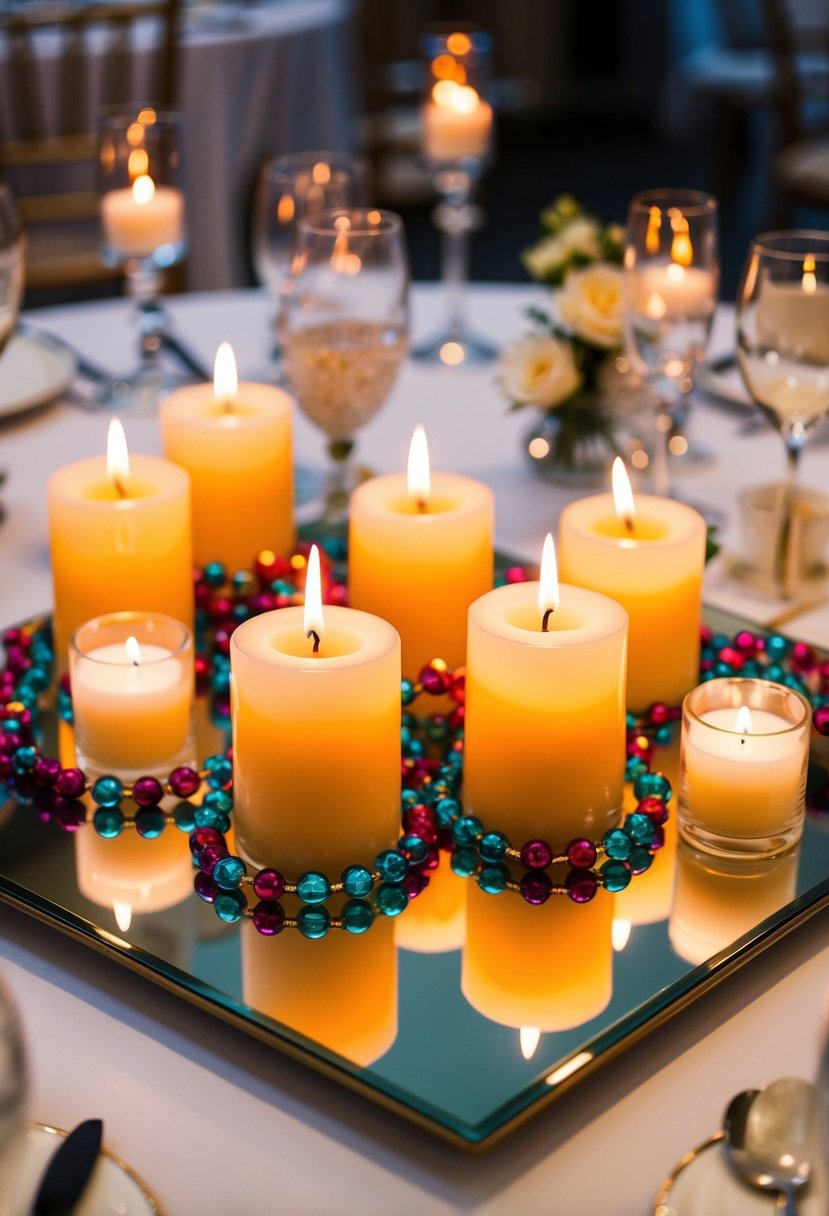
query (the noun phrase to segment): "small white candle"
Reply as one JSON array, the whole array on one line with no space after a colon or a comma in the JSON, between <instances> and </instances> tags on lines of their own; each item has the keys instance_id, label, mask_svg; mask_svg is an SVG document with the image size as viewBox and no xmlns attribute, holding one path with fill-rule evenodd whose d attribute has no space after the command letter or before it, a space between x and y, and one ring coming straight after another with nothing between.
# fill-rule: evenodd
<instances>
[{"instance_id":1,"label":"small white candle","mask_svg":"<svg viewBox=\"0 0 829 1216\"><path fill-rule=\"evenodd\" d=\"M423 107L424 150L427 157L437 161L457 161L467 157L483 158L488 154L493 118L492 108L472 87L449 80L441 80L434 86L430 98Z\"/></svg>"},{"instance_id":2,"label":"small white candle","mask_svg":"<svg viewBox=\"0 0 829 1216\"><path fill-rule=\"evenodd\" d=\"M147 174L135 178L131 186L109 191L101 197L101 217L105 244L122 257L144 258L152 256L158 248L164 245L176 245L182 240L184 228L184 198L181 190L161 185L157 186Z\"/></svg>"},{"instance_id":3,"label":"small white candle","mask_svg":"<svg viewBox=\"0 0 829 1216\"><path fill-rule=\"evenodd\" d=\"M652 321L672 320L684 317L705 318L712 314L716 305L717 283L713 272L692 266L686 267L676 261L660 265L647 264L633 272L632 281L634 305L636 312Z\"/></svg>"}]
</instances>

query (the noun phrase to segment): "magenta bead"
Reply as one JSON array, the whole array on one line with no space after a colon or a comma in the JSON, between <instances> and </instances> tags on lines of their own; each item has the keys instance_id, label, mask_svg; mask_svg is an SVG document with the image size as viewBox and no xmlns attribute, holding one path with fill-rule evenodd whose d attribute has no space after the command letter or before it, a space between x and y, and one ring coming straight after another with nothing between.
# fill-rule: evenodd
<instances>
[{"instance_id":1,"label":"magenta bead","mask_svg":"<svg viewBox=\"0 0 829 1216\"><path fill-rule=\"evenodd\" d=\"M593 899L598 889L598 880L592 872L580 870L571 870L564 882L568 897L574 902L579 904L586 903Z\"/></svg>"},{"instance_id":2,"label":"magenta bead","mask_svg":"<svg viewBox=\"0 0 829 1216\"><path fill-rule=\"evenodd\" d=\"M410 901L422 893L429 884L429 879L427 875L422 873L409 873L406 877L401 885Z\"/></svg>"},{"instance_id":3,"label":"magenta bead","mask_svg":"<svg viewBox=\"0 0 829 1216\"><path fill-rule=\"evenodd\" d=\"M565 853L569 865L578 870L590 870L596 863L598 854L594 843L586 838L575 838L568 843Z\"/></svg>"},{"instance_id":4,"label":"magenta bead","mask_svg":"<svg viewBox=\"0 0 829 1216\"><path fill-rule=\"evenodd\" d=\"M552 882L545 872L528 872L522 878L520 884L520 893L525 902L531 905L541 905L549 899L552 891Z\"/></svg>"},{"instance_id":5,"label":"magenta bead","mask_svg":"<svg viewBox=\"0 0 829 1216\"><path fill-rule=\"evenodd\" d=\"M432 695L439 695L445 692L448 686L448 680L445 672L439 670L430 665L426 665L420 672L418 681L426 692Z\"/></svg>"},{"instance_id":6,"label":"magenta bead","mask_svg":"<svg viewBox=\"0 0 829 1216\"><path fill-rule=\"evenodd\" d=\"M276 901L284 894L286 882L283 876L274 869L264 869L257 874L253 882L253 888L254 892L260 900L266 903Z\"/></svg>"},{"instance_id":7,"label":"magenta bead","mask_svg":"<svg viewBox=\"0 0 829 1216\"><path fill-rule=\"evenodd\" d=\"M520 852L520 858L523 865L529 869L536 870L544 870L551 864L554 856L551 846L544 839L532 839L523 845Z\"/></svg>"},{"instance_id":8,"label":"magenta bead","mask_svg":"<svg viewBox=\"0 0 829 1216\"><path fill-rule=\"evenodd\" d=\"M284 929L285 915L282 905L275 901L262 901L254 907L251 918L254 926L259 933L266 936L274 936Z\"/></svg>"},{"instance_id":9,"label":"magenta bead","mask_svg":"<svg viewBox=\"0 0 829 1216\"><path fill-rule=\"evenodd\" d=\"M640 801L637 805L637 812L647 815L656 826L661 825L667 821L669 814L666 804L660 799L654 796L648 796Z\"/></svg>"},{"instance_id":10,"label":"magenta bead","mask_svg":"<svg viewBox=\"0 0 829 1216\"><path fill-rule=\"evenodd\" d=\"M77 768L65 768L60 771L56 779L56 788L61 795L66 798L79 798L86 790L86 781L83 772Z\"/></svg>"},{"instance_id":11,"label":"magenta bead","mask_svg":"<svg viewBox=\"0 0 829 1216\"><path fill-rule=\"evenodd\" d=\"M224 845L215 844L205 846L201 851L199 857L199 866L203 873L211 875L214 868L217 862L229 856L229 852Z\"/></svg>"},{"instance_id":12,"label":"magenta bead","mask_svg":"<svg viewBox=\"0 0 829 1216\"><path fill-rule=\"evenodd\" d=\"M216 828L210 827L198 827L190 834L189 841L191 853L197 855L204 847L215 845L220 845L224 846L224 837Z\"/></svg>"},{"instance_id":13,"label":"magenta bead","mask_svg":"<svg viewBox=\"0 0 829 1216\"><path fill-rule=\"evenodd\" d=\"M137 806L144 807L157 806L163 798L164 792L162 785L155 777L145 776L140 778L133 783L132 797Z\"/></svg>"},{"instance_id":14,"label":"magenta bead","mask_svg":"<svg viewBox=\"0 0 829 1216\"><path fill-rule=\"evenodd\" d=\"M814 711L813 719L815 727L821 735L829 735L829 705L825 705L818 708Z\"/></svg>"},{"instance_id":15,"label":"magenta bead","mask_svg":"<svg viewBox=\"0 0 829 1216\"><path fill-rule=\"evenodd\" d=\"M734 640L737 649L747 654L751 654L756 651L757 645L757 640L754 634L746 630L738 632Z\"/></svg>"},{"instance_id":16,"label":"magenta bead","mask_svg":"<svg viewBox=\"0 0 829 1216\"><path fill-rule=\"evenodd\" d=\"M211 877L203 872L196 873L194 881L194 886L197 893L202 900L208 903L213 903L218 894L220 889Z\"/></svg>"},{"instance_id":17,"label":"magenta bead","mask_svg":"<svg viewBox=\"0 0 829 1216\"><path fill-rule=\"evenodd\" d=\"M504 570L504 581L509 584L527 582L528 575L525 569L519 566L512 566Z\"/></svg>"},{"instance_id":18,"label":"magenta bead","mask_svg":"<svg viewBox=\"0 0 829 1216\"><path fill-rule=\"evenodd\" d=\"M169 779L169 783L172 793L177 797L186 799L196 793L200 787L201 781L198 773L194 769L183 766L172 770Z\"/></svg>"},{"instance_id":19,"label":"magenta bead","mask_svg":"<svg viewBox=\"0 0 829 1216\"><path fill-rule=\"evenodd\" d=\"M36 781L43 785L54 785L55 782L61 770L61 766L59 761L47 757L39 756L35 763L33 774Z\"/></svg>"},{"instance_id":20,"label":"magenta bead","mask_svg":"<svg viewBox=\"0 0 829 1216\"><path fill-rule=\"evenodd\" d=\"M656 825L653 839L648 847L651 852L656 852L664 846L665 842L665 832L662 826Z\"/></svg>"},{"instance_id":21,"label":"magenta bead","mask_svg":"<svg viewBox=\"0 0 829 1216\"><path fill-rule=\"evenodd\" d=\"M55 815L58 823L62 830L69 832L75 831L86 823L86 809L83 803L75 799L62 799L55 808Z\"/></svg>"},{"instance_id":22,"label":"magenta bead","mask_svg":"<svg viewBox=\"0 0 829 1216\"><path fill-rule=\"evenodd\" d=\"M667 724L670 720L670 710L668 705L664 703L653 703L649 710L649 717L652 725L657 726Z\"/></svg>"}]
</instances>

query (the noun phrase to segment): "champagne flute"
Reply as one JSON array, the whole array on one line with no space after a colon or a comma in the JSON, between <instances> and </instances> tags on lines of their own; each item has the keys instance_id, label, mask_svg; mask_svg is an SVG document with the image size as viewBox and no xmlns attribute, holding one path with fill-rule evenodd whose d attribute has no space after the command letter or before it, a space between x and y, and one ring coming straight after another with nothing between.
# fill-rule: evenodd
<instances>
[{"instance_id":1,"label":"champagne flute","mask_svg":"<svg viewBox=\"0 0 829 1216\"><path fill-rule=\"evenodd\" d=\"M636 195L629 206L625 241L625 346L632 368L651 387L658 401L654 435L653 480L656 493L670 494L667 471L668 433L685 422L695 369L705 354L717 302L719 273L717 245L717 202L712 196L692 189L653 189ZM679 455L688 451L684 436L678 435L679 443L670 448Z\"/></svg>"},{"instance_id":2,"label":"champagne flute","mask_svg":"<svg viewBox=\"0 0 829 1216\"><path fill-rule=\"evenodd\" d=\"M0 182L0 354L5 349L15 329L22 299L25 279L25 239L11 190L7 184Z\"/></svg>"},{"instance_id":3,"label":"champagne flute","mask_svg":"<svg viewBox=\"0 0 829 1216\"><path fill-rule=\"evenodd\" d=\"M331 467L326 490L323 517L329 523L341 522L347 511L348 497L357 477L352 462L356 432L379 411L391 390L408 350L408 269L401 217L375 208L326 211L319 218L300 220L288 279L282 289L278 327L287 379L302 412L326 435Z\"/></svg>"},{"instance_id":4,"label":"champagne flute","mask_svg":"<svg viewBox=\"0 0 829 1216\"><path fill-rule=\"evenodd\" d=\"M780 490L774 569L775 590L788 599L796 594L798 577L792 543L800 455L817 423L829 412L829 233L804 230L763 233L752 240L737 293L737 355L741 374L751 397L781 433L787 458L787 477Z\"/></svg>"}]
</instances>

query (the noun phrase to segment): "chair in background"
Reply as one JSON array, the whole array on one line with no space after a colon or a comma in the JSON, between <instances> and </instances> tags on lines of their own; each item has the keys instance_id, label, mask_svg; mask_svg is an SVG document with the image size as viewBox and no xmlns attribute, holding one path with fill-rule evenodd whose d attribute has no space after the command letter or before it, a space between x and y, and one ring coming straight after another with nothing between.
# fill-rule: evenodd
<instances>
[{"instance_id":1,"label":"chair in background","mask_svg":"<svg viewBox=\"0 0 829 1216\"><path fill-rule=\"evenodd\" d=\"M121 276L100 262L96 168L97 146L94 117L99 109L149 103L168 108L175 104L178 36L181 0L117 0L79 5L36 3L0 15L0 171L14 189L28 238L26 282L28 292L100 286Z\"/></svg>"}]
</instances>

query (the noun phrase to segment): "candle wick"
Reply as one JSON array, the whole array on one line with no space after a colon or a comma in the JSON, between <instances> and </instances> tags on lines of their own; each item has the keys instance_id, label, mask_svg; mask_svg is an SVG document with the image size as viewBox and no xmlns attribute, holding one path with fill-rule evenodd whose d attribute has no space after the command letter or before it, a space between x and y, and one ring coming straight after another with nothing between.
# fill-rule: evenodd
<instances>
[{"instance_id":1,"label":"candle wick","mask_svg":"<svg viewBox=\"0 0 829 1216\"><path fill-rule=\"evenodd\" d=\"M235 413L235 405L234 400L230 397L225 397L222 402L222 412L227 415Z\"/></svg>"},{"instance_id":2,"label":"candle wick","mask_svg":"<svg viewBox=\"0 0 829 1216\"><path fill-rule=\"evenodd\" d=\"M549 608L543 613L542 624L542 632L548 632L549 624L549 620L555 608Z\"/></svg>"},{"instance_id":3,"label":"candle wick","mask_svg":"<svg viewBox=\"0 0 829 1216\"><path fill-rule=\"evenodd\" d=\"M139 667L139 663L137 659L132 659L132 664L134 668L138 668Z\"/></svg>"},{"instance_id":4,"label":"candle wick","mask_svg":"<svg viewBox=\"0 0 829 1216\"><path fill-rule=\"evenodd\" d=\"M416 505L418 513L422 514L427 513L428 509L428 504L426 500L419 497L416 501Z\"/></svg>"},{"instance_id":5,"label":"candle wick","mask_svg":"<svg viewBox=\"0 0 829 1216\"><path fill-rule=\"evenodd\" d=\"M315 630L311 629L306 635L307 639L313 637L314 641L313 652L315 654L319 653L320 642L320 636Z\"/></svg>"},{"instance_id":6,"label":"candle wick","mask_svg":"<svg viewBox=\"0 0 829 1216\"><path fill-rule=\"evenodd\" d=\"M128 497L127 490L119 476L115 475L113 478L114 487L119 498L124 498Z\"/></svg>"},{"instance_id":7,"label":"candle wick","mask_svg":"<svg viewBox=\"0 0 829 1216\"><path fill-rule=\"evenodd\" d=\"M627 532L631 535L634 533L635 524L634 523L634 518L630 515L624 515L624 525Z\"/></svg>"}]
</instances>

